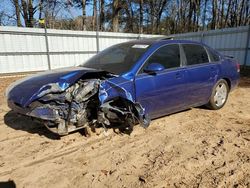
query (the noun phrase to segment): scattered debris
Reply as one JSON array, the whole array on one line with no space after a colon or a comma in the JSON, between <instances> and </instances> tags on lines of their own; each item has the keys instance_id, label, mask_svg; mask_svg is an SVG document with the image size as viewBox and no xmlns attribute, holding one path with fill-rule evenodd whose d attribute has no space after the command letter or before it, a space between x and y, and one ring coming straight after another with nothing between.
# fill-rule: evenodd
<instances>
[{"instance_id":1,"label":"scattered debris","mask_svg":"<svg viewBox=\"0 0 250 188\"><path fill-rule=\"evenodd\" d=\"M141 175L140 177L139 175L139 181L143 182L141 183L146 183L146 178L145 177Z\"/></svg>"},{"instance_id":2,"label":"scattered debris","mask_svg":"<svg viewBox=\"0 0 250 188\"><path fill-rule=\"evenodd\" d=\"M101 171L106 177L109 173L109 171L105 170L101 170Z\"/></svg>"}]
</instances>

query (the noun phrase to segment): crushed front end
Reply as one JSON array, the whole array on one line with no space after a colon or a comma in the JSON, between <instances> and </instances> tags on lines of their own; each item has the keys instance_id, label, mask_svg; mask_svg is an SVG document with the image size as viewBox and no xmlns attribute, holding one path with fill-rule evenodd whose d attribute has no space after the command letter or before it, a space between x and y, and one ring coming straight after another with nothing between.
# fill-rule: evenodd
<instances>
[{"instance_id":1,"label":"crushed front end","mask_svg":"<svg viewBox=\"0 0 250 188\"><path fill-rule=\"evenodd\" d=\"M106 77L94 78L90 78L82 77L66 89L61 89L66 86L58 83L60 82L44 85L45 89L43 89L37 94L38 98L27 105L22 105L10 99L8 101L8 106L13 110L19 113L33 118L41 122L51 131L60 135L65 135L71 132L84 128L88 126L92 128L100 127L101 126L105 128L117 128L122 131L129 133L133 130L133 126L138 123L145 127L149 126L149 120L144 110L141 105L131 100L129 93L124 96L124 89L117 86L118 91L116 96L110 100L104 102L100 97L103 93L108 93L102 88L102 84L106 82L107 76Z\"/></svg>"}]
</instances>

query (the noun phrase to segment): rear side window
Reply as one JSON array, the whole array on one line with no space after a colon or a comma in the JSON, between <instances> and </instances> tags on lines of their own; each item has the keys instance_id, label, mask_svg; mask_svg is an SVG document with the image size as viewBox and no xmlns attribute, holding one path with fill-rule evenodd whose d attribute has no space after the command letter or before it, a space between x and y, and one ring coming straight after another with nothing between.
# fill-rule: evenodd
<instances>
[{"instance_id":1,"label":"rear side window","mask_svg":"<svg viewBox=\"0 0 250 188\"><path fill-rule=\"evenodd\" d=\"M186 56L187 61L187 65L191 65L207 63L209 62L208 56L206 51L203 46L191 44L184 44L182 45Z\"/></svg>"},{"instance_id":2,"label":"rear side window","mask_svg":"<svg viewBox=\"0 0 250 188\"><path fill-rule=\"evenodd\" d=\"M219 56L214 50L209 48L208 50L210 57L211 61L220 61L220 57Z\"/></svg>"},{"instance_id":3,"label":"rear side window","mask_svg":"<svg viewBox=\"0 0 250 188\"><path fill-rule=\"evenodd\" d=\"M179 45L177 44L170 44L172 45L167 45L160 48L155 52L154 52L144 65L143 68L143 69L149 65L149 64L154 63L158 63L164 66L165 68L166 69L180 67L180 54Z\"/></svg>"}]
</instances>

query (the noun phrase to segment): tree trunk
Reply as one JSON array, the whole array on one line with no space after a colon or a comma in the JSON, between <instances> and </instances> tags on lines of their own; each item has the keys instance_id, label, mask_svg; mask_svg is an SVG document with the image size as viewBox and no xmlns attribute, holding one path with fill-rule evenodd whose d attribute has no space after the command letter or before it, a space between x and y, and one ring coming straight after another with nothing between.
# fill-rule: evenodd
<instances>
[{"instance_id":1,"label":"tree trunk","mask_svg":"<svg viewBox=\"0 0 250 188\"><path fill-rule=\"evenodd\" d=\"M40 0L39 5L39 20L42 19L43 6L44 0Z\"/></svg>"},{"instance_id":2,"label":"tree trunk","mask_svg":"<svg viewBox=\"0 0 250 188\"><path fill-rule=\"evenodd\" d=\"M130 28L131 30L129 31L134 32L134 12L132 6L131 1L129 2L130 8L130 16L131 14L130 18L131 16L130 23Z\"/></svg>"},{"instance_id":3,"label":"tree trunk","mask_svg":"<svg viewBox=\"0 0 250 188\"><path fill-rule=\"evenodd\" d=\"M183 19L182 14L183 10L182 5L182 0L177 0L176 2L178 5L178 20L177 25L179 22L180 27L181 25L181 30L185 28L185 26L183 24Z\"/></svg>"},{"instance_id":4,"label":"tree trunk","mask_svg":"<svg viewBox=\"0 0 250 188\"><path fill-rule=\"evenodd\" d=\"M167 2L168 1L164 0L163 1L159 3L159 6L157 11L158 11L156 23L156 27L158 34L162 31L161 30L159 26L160 26L161 16L162 18L162 13L164 9Z\"/></svg>"},{"instance_id":5,"label":"tree trunk","mask_svg":"<svg viewBox=\"0 0 250 188\"><path fill-rule=\"evenodd\" d=\"M126 19L127 17L126 22L126 31L130 32L134 32L134 12L132 8L131 0L127 0L123 5L123 9L124 9L127 16Z\"/></svg>"},{"instance_id":6,"label":"tree trunk","mask_svg":"<svg viewBox=\"0 0 250 188\"><path fill-rule=\"evenodd\" d=\"M225 28L227 26L228 22L229 12L230 12L232 0L229 0L228 5L227 11L226 14L224 23L223 28Z\"/></svg>"},{"instance_id":7,"label":"tree trunk","mask_svg":"<svg viewBox=\"0 0 250 188\"><path fill-rule=\"evenodd\" d=\"M220 21L221 19L220 24L220 28L223 28L224 16L224 0L221 0L221 16Z\"/></svg>"},{"instance_id":8,"label":"tree trunk","mask_svg":"<svg viewBox=\"0 0 250 188\"><path fill-rule=\"evenodd\" d=\"M196 31L200 30L199 29L199 22L201 11L201 7L200 9L201 4L201 0L197 0L196 8L197 12L196 21L195 27L196 25Z\"/></svg>"},{"instance_id":9,"label":"tree trunk","mask_svg":"<svg viewBox=\"0 0 250 188\"><path fill-rule=\"evenodd\" d=\"M193 14L194 16L193 17L192 28L193 26L192 31L195 32L196 24L195 26L196 22L197 15L197 11L196 7L197 9L196 5L197 6L196 2L193 2Z\"/></svg>"},{"instance_id":10,"label":"tree trunk","mask_svg":"<svg viewBox=\"0 0 250 188\"><path fill-rule=\"evenodd\" d=\"M153 1L150 1L149 6L150 4L150 15L151 29L151 34L154 34L154 32L155 20L154 22L155 18L154 20L155 14L155 5Z\"/></svg>"},{"instance_id":11,"label":"tree trunk","mask_svg":"<svg viewBox=\"0 0 250 188\"><path fill-rule=\"evenodd\" d=\"M250 25L250 21L249 14L250 16L249 7L249 3L246 3L245 12L245 17L244 15L245 18L243 22L244 25Z\"/></svg>"},{"instance_id":12,"label":"tree trunk","mask_svg":"<svg viewBox=\"0 0 250 188\"><path fill-rule=\"evenodd\" d=\"M34 11L33 4L32 0L28 0L28 5L27 2L25 0L21 0L22 5L23 19L24 17L25 26L28 27L33 27L33 21Z\"/></svg>"},{"instance_id":13,"label":"tree trunk","mask_svg":"<svg viewBox=\"0 0 250 188\"><path fill-rule=\"evenodd\" d=\"M193 2L194 1L190 0L189 5L188 21L188 31L191 31L191 27L192 23L190 22L192 22L193 8Z\"/></svg>"},{"instance_id":14,"label":"tree trunk","mask_svg":"<svg viewBox=\"0 0 250 188\"><path fill-rule=\"evenodd\" d=\"M93 31L97 29L96 22L96 20L97 16L96 18L97 14L97 1L95 0L93 0L93 11L92 22L92 26L93 30L92 28Z\"/></svg>"},{"instance_id":15,"label":"tree trunk","mask_svg":"<svg viewBox=\"0 0 250 188\"><path fill-rule=\"evenodd\" d=\"M140 14L139 23L139 33L142 34L143 32L143 0L140 0L139 5L140 6L139 10Z\"/></svg>"},{"instance_id":16,"label":"tree trunk","mask_svg":"<svg viewBox=\"0 0 250 188\"><path fill-rule=\"evenodd\" d=\"M119 0L113 0L113 11L112 24L112 28L113 32L118 32L119 24Z\"/></svg>"},{"instance_id":17,"label":"tree trunk","mask_svg":"<svg viewBox=\"0 0 250 188\"><path fill-rule=\"evenodd\" d=\"M105 5L105 1L104 0L100 0L100 31L104 31L104 27L105 17L105 9L104 11Z\"/></svg>"},{"instance_id":18,"label":"tree trunk","mask_svg":"<svg viewBox=\"0 0 250 188\"><path fill-rule=\"evenodd\" d=\"M23 17L24 18L25 26L28 27L28 22L29 24L28 18L29 20L27 10L27 4L25 0L20 1L22 2Z\"/></svg>"},{"instance_id":19,"label":"tree trunk","mask_svg":"<svg viewBox=\"0 0 250 188\"><path fill-rule=\"evenodd\" d=\"M33 23L34 17L33 19L34 13L33 3L32 0L29 0L28 3L28 17L29 17L28 21L29 27L33 27Z\"/></svg>"},{"instance_id":20,"label":"tree trunk","mask_svg":"<svg viewBox=\"0 0 250 188\"><path fill-rule=\"evenodd\" d=\"M82 3L82 30L86 30L86 26L85 22L86 18L86 0L82 0L81 5Z\"/></svg>"},{"instance_id":21,"label":"tree trunk","mask_svg":"<svg viewBox=\"0 0 250 188\"><path fill-rule=\"evenodd\" d=\"M150 21L149 11L150 10L146 9L146 33L149 34L149 24L150 26L149 22L150 23L149 19Z\"/></svg>"},{"instance_id":22,"label":"tree trunk","mask_svg":"<svg viewBox=\"0 0 250 188\"><path fill-rule=\"evenodd\" d=\"M233 1L232 8L230 12L230 20L231 24L230 22L231 25L229 26L233 27L237 27L237 5L238 7L237 2Z\"/></svg>"},{"instance_id":23,"label":"tree trunk","mask_svg":"<svg viewBox=\"0 0 250 188\"><path fill-rule=\"evenodd\" d=\"M186 8L187 10L187 6L184 6L187 4L185 4L186 2L182 0L181 1L181 21L179 27L180 28L179 31L182 32L187 32L188 30L187 21L186 23L187 18L185 14L187 12Z\"/></svg>"},{"instance_id":24,"label":"tree trunk","mask_svg":"<svg viewBox=\"0 0 250 188\"><path fill-rule=\"evenodd\" d=\"M205 23L206 19L207 5L207 0L205 0L204 8L203 15L202 23L203 27L203 30L205 30Z\"/></svg>"},{"instance_id":25,"label":"tree trunk","mask_svg":"<svg viewBox=\"0 0 250 188\"><path fill-rule=\"evenodd\" d=\"M246 1L242 0L241 3L239 16L238 23L239 26L243 25L242 22L243 9L244 7L245 2Z\"/></svg>"},{"instance_id":26,"label":"tree trunk","mask_svg":"<svg viewBox=\"0 0 250 188\"><path fill-rule=\"evenodd\" d=\"M215 29L216 27L216 21L217 13L216 15L217 11L217 2L218 1L214 0L212 2L212 18L211 29Z\"/></svg>"},{"instance_id":27,"label":"tree trunk","mask_svg":"<svg viewBox=\"0 0 250 188\"><path fill-rule=\"evenodd\" d=\"M21 25L20 14L20 10L18 2L18 0L14 0L13 2L15 7L15 11L17 23L17 26L19 27L23 26Z\"/></svg>"},{"instance_id":28,"label":"tree trunk","mask_svg":"<svg viewBox=\"0 0 250 188\"><path fill-rule=\"evenodd\" d=\"M44 0L40 0L39 5L39 20L43 19L42 18L43 6ZM39 26L42 27L44 27L42 26L44 25L39 23Z\"/></svg>"}]
</instances>

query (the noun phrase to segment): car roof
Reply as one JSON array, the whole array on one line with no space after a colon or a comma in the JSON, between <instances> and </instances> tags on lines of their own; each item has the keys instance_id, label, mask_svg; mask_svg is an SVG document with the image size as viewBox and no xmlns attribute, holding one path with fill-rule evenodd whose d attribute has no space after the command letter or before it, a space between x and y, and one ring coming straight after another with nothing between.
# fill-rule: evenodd
<instances>
[{"instance_id":1,"label":"car roof","mask_svg":"<svg viewBox=\"0 0 250 188\"><path fill-rule=\"evenodd\" d=\"M164 44L173 43L171 44L178 43L185 43L196 44L203 45L203 43L195 41L187 40L183 40L175 39L167 37L159 37L155 38L151 38L143 39L134 40L126 42L126 43L139 44L145 44L150 45L157 44L155 45L160 44L158 45Z\"/></svg>"}]
</instances>

